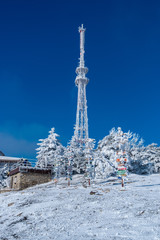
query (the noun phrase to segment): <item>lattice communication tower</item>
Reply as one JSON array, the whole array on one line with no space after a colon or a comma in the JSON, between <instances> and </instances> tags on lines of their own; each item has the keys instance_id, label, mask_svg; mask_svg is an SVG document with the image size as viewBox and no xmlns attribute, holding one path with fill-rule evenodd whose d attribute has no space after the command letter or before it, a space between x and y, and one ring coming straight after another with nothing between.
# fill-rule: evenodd
<instances>
[{"instance_id":1,"label":"lattice communication tower","mask_svg":"<svg viewBox=\"0 0 160 240\"><path fill-rule=\"evenodd\" d=\"M84 49L85 37L85 33L86 29L83 27L83 23L80 28L79 26L80 40L80 58L79 65L76 69L76 73L77 75L75 81L75 83L78 88L77 108L76 121L74 136L77 142L81 144L79 145L85 146L85 143L88 138L89 138L88 129L88 123L87 108L86 91L86 87L89 81L89 80L86 76L88 69L89 68L85 67L84 55L85 51Z\"/></svg>"}]
</instances>

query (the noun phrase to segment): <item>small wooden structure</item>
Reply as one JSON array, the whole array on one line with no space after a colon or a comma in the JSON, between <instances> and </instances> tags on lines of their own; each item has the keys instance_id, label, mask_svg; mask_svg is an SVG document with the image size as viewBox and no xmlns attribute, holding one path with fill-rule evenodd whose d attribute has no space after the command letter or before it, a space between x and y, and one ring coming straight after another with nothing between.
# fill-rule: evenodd
<instances>
[{"instance_id":1,"label":"small wooden structure","mask_svg":"<svg viewBox=\"0 0 160 240\"><path fill-rule=\"evenodd\" d=\"M22 166L15 169L10 172L11 180L11 184L10 184L11 189L21 190L35 185L38 184L40 184L48 182L51 180L51 170L47 169L42 169L30 167L24 167Z\"/></svg>"}]
</instances>

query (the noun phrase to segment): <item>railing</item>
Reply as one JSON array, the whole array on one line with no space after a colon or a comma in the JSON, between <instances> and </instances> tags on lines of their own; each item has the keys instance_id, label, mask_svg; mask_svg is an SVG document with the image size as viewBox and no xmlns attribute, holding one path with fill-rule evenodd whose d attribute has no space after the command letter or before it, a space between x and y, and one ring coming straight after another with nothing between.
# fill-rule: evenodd
<instances>
[{"instance_id":1,"label":"railing","mask_svg":"<svg viewBox=\"0 0 160 240\"><path fill-rule=\"evenodd\" d=\"M10 166L10 171L11 171L17 168L17 167L34 168L32 167L37 168L35 167L39 168L41 167L36 166L37 164L37 159L22 159L18 162L14 163Z\"/></svg>"}]
</instances>

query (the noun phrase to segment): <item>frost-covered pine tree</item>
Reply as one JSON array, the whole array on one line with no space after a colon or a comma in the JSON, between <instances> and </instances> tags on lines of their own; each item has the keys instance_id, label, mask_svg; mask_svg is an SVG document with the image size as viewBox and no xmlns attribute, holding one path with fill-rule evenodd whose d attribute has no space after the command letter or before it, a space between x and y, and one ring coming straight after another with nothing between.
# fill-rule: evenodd
<instances>
[{"instance_id":1,"label":"frost-covered pine tree","mask_svg":"<svg viewBox=\"0 0 160 240\"><path fill-rule=\"evenodd\" d=\"M39 139L39 143L36 144L39 146L36 150L37 152L37 157L36 155L37 160L36 167L45 168L47 168L48 164L48 140L47 138L45 139Z\"/></svg>"},{"instance_id":2,"label":"frost-covered pine tree","mask_svg":"<svg viewBox=\"0 0 160 240\"><path fill-rule=\"evenodd\" d=\"M51 167L54 166L58 165L58 166L62 165L61 160L63 163L62 157L64 152L64 148L60 142L59 139L56 139L60 136L59 135L55 133L55 129L53 128L49 131L48 142L48 153L47 155L48 163Z\"/></svg>"},{"instance_id":3,"label":"frost-covered pine tree","mask_svg":"<svg viewBox=\"0 0 160 240\"><path fill-rule=\"evenodd\" d=\"M9 169L6 163L3 168L0 169L0 188L9 187L7 179L8 177Z\"/></svg>"},{"instance_id":4,"label":"frost-covered pine tree","mask_svg":"<svg viewBox=\"0 0 160 240\"><path fill-rule=\"evenodd\" d=\"M93 160L94 170L94 174L95 178L105 179L106 178L111 175L115 174L115 169L116 169L115 167L110 161L108 156L103 154L99 149L96 149L95 153L94 162Z\"/></svg>"},{"instance_id":5,"label":"frost-covered pine tree","mask_svg":"<svg viewBox=\"0 0 160 240\"><path fill-rule=\"evenodd\" d=\"M96 151L95 165L96 167L96 176L98 177L102 177L104 178L112 174L115 174L117 166L116 159L123 156L127 157L129 169L132 169L134 164L133 157L133 152L136 151L140 151L143 145L143 141L139 137L137 134L134 134L129 131L125 133L124 133L120 127L116 129L112 128L108 135L101 140L98 144L98 147Z\"/></svg>"},{"instance_id":6,"label":"frost-covered pine tree","mask_svg":"<svg viewBox=\"0 0 160 240\"><path fill-rule=\"evenodd\" d=\"M54 153L54 164L53 171L56 179L60 177L65 175L65 157L64 155L65 149L61 144L59 147L58 145Z\"/></svg>"},{"instance_id":7,"label":"frost-covered pine tree","mask_svg":"<svg viewBox=\"0 0 160 240\"><path fill-rule=\"evenodd\" d=\"M126 152L130 149L130 145L129 141L132 137L132 133L129 131L126 133L125 134L119 126L117 129L117 130L114 128L112 128L108 135L101 140L98 144L98 149L106 156L108 156L109 160L114 162L115 157L115 153L117 153L121 151Z\"/></svg>"},{"instance_id":8,"label":"frost-covered pine tree","mask_svg":"<svg viewBox=\"0 0 160 240\"><path fill-rule=\"evenodd\" d=\"M38 143L39 147L35 150L37 150L37 162L36 166L42 168L51 168L55 174L59 174L60 168L60 167L62 164L63 158L64 148L57 138L59 137L59 135L55 133L55 129L53 128L51 128L51 129L49 132L48 138L44 139L39 139L40 143Z\"/></svg>"},{"instance_id":9,"label":"frost-covered pine tree","mask_svg":"<svg viewBox=\"0 0 160 240\"><path fill-rule=\"evenodd\" d=\"M82 173L84 173L88 170L86 170L88 162L89 157L90 158L90 162L92 162L91 159L93 160L93 154L94 150L93 149L95 144L95 140L93 139L88 138L86 141L85 146L86 146L84 149L84 146L78 142L74 135L73 136L67 147L67 151L66 151L65 155L68 160L68 164L72 163L72 170L73 174ZM88 166L89 168L89 165Z\"/></svg>"},{"instance_id":10,"label":"frost-covered pine tree","mask_svg":"<svg viewBox=\"0 0 160 240\"><path fill-rule=\"evenodd\" d=\"M117 165L116 162L117 155L118 153L127 151L128 147L128 141L131 136L131 134L130 132L126 133L123 133L122 129L120 127L116 130L115 128L112 128L108 135L105 137L100 141L99 141L96 153L95 162L94 160L96 176L97 177L101 178L99 177L105 178L110 175L115 174Z\"/></svg>"},{"instance_id":11,"label":"frost-covered pine tree","mask_svg":"<svg viewBox=\"0 0 160 240\"><path fill-rule=\"evenodd\" d=\"M65 164L66 174L66 178L70 179L71 180L72 180L73 170L73 161L76 155L74 151L74 149L72 145L68 145L66 149L65 156Z\"/></svg>"},{"instance_id":12,"label":"frost-covered pine tree","mask_svg":"<svg viewBox=\"0 0 160 240\"><path fill-rule=\"evenodd\" d=\"M73 136L70 142L69 143L69 148L72 153L73 157L73 162L72 166L73 174L80 173L84 173L85 171L85 163L86 165L85 156L84 150L80 143L76 141L78 140Z\"/></svg>"},{"instance_id":13,"label":"frost-covered pine tree","mask_svg":"<svg viewBox=\"0 0 160 240\"><path fill-rule=\"evenodd\" d=\"M140 174L150 174L154 172L158 172L160 168L160 148L154 143L151 144L147 146L136 146L132 148L131 148L130 152L131 160L130 169L128 169L132 172Z\"/></svg>"},{"instance_id":14,"label":"frost-covered pine tree","mask_svg":"<svg viewBox=\"0 0 160 240\"><path fill-rule=\"evenodd\" d=\"M159 172L160 168L160 147L158 147L156 143L152 143L152 144L146 146L146 151L145 151L147 155L148 158L145 160L147 160L146 164L147 162L148 168L149 168L148 173L157 172Z\"/></svg>"},{"instance_id":15,"label":"frost-covered pine tree","mask_svg":"<svg viewBox=\"0 0 160 240\"><path fill-rule=\"evenodd\" d=\"M157 146L157 144L154 144L154 148L152 152L153 155L154 153L154 158L152 157L151 161L152 161L154 165L153 172L158 173L160 173L160 147Z\"/></svg>"},{"instance_id":16,"label":"frost-covered pine tree","mask_svg":"<svg viewBox=\"0 0 160 240\"><path fill-rule=\"evenodd\" d=\"M89 138L87 139L86 140L85 146L86 146L84 150L86 162L85 165L86 165L85 168L86 176L91 179L93 179L95 176L95 171L93 161L94 161L95 153L94 155L95 149L94 151L95 143L95 139L94 139Z\"/></svg>"}]
</instances>

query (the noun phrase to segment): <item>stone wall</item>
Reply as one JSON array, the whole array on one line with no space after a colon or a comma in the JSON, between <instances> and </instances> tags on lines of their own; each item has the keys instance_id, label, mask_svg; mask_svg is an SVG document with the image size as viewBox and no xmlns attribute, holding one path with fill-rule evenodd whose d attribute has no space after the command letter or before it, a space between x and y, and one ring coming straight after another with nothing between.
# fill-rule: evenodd
<instances>
[{"instance_id":1,"label":"stone wall","mask_svg":"<svg viewBox=\"0 0 160 240\"><path fill-rule=\"evenodd\" d=\"M19 190L25 189L25 188L33 186L37 184L40 184L48 182L51 180L51 174L49 173L45 174L40 173L36 173L32 172L33 173L28 172L22 173L24 172L20 172L12 176L11 177L11 188Z\"/></svg>"},{"instance_id":2,"label":"stone wall","mask_svg":"<svg viewBox=\"0 0 160 240\"><path fill-rule=\"evenodd\" d=\"M20 189L20 177L21 173L18 173L12 176L11 177L11 182L10 185L11 183L11 188L14 189L18 189L16 190Z\"/></svg>"}]
</instances>

